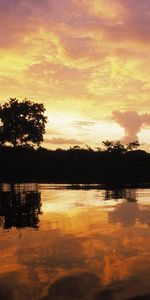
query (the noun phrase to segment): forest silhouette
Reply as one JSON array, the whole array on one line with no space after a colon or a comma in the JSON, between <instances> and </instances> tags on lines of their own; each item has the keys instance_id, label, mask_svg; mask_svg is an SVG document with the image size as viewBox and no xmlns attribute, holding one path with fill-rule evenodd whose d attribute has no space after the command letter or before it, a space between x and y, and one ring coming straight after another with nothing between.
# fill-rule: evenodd
<instances>
[{"instance_id":1,"label":"forest silhouette","mask_svg":"<svg viewBox=\"0 0 150 300\"><path fill-rule=\"evenodd\" d=\"M67 150L59 149L54 151L41 148L35 149L31 149L19 147L18 148L6 147L0 147L0 181L28 181L66 183L89 183L112 184L120 185L125 184L137 185L150 183L150 154L142 150L127 151L124 153L117 151L108 151L107 149L103 151L95 151L91 149L74 148L74 147Z\"/></svg>"},{"instance_id":2,"label":"forest silhouette","mask_svg":"<svg viewBox=\"0 0 150 300\"><path fill-rule=\"evenodd\" d=\"M62 149L50 150L40 147L45 131L45 127L47 120L44 114L45 110L43 104L35 103L26 99L22 101L15 99L10 99L9 101L0 106L0 118L1 122L0 131L0 181L28 181L66 183L98 183L102 184L131 185L149 185L150 181L150 154L142 150L138 150L139 146L138 140L131 142L126 147L119 142L103 141L104 149L97 148L96 151L89 147L82 148L77 145L67 150Z\"/></svg>"}]
</instances>

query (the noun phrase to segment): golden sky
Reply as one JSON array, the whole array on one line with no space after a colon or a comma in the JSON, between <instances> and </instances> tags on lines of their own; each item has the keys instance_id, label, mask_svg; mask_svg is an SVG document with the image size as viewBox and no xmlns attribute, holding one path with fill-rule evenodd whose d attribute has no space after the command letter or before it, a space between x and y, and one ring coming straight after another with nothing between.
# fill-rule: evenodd
<instances>
[{"instance_id":1,"label":"golden sky","mask_svg":"<svg viewBox=\"0 0 150 300\"><path fill-rule=\"evenodd\" d=\"M150 142L150 116L149 112L150 106L150 0L144 0L10 0L0 0L0 95L1 103L12 97L16 97L20 99L28 98L31 100L44 103L49 120L45 137L45 146L49 148L68 147L77 144L83 146L87 144L93 147L101 146L101 141L108 139L115 140L124 139L128 141L138 137L147 149Z\"/></svg>"}]
</instances>

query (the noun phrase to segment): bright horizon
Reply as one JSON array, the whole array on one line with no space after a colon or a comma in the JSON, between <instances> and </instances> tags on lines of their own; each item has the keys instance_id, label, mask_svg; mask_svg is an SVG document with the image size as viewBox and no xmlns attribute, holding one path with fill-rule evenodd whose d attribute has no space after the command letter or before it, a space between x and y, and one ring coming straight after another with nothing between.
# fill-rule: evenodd
<instances>
[{"instance_id":1,"label":"bright horizon","mask_svg":"<svg viewBox=\"0 0 150 300\"><path fill-rule=\"evenodd\" d=\"M102 140L118 140L126 142L138 139L144 149L150 151L150 14L150 2L146 0L69 0L45 0L41 1L27 0L0 0L0 18L1 22L0 31L0 104L6 101L11 97L21 100L25 98L44 104L48 118L47 129L43 146L53 149L60 148L68 148L73 145L96 147L101 147Z\"/></svg>"}]
</instances>

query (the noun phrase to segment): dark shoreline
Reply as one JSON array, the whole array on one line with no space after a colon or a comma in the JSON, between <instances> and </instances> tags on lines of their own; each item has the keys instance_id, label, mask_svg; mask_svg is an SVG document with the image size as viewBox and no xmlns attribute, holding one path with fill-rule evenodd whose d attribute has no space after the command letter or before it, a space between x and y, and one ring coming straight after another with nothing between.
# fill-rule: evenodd
<instances>
[{"instance_id":1,"label":"dark shoreline","mask_svg":"<svg viewBox=\"0 0 150 300\"><path fill-rule=\"evenodd\" d=\"M2 184L14 185L12 186L19 185L26 185L30 184L45 185L49 185L49 189L59 189L78 190L106 190L125 189L150 189L150 183L144 183L126 184L128 183L120 184L110 184L90 183L79 183L73 182L75 183L63 182L51 182L42 180L36 181L37 180L23 181L17 181L13 180L15 181L0 181L0 186L4 185Z\"/></svg>"},{"instance_id":2,"label":"dark shoreline","mask_svg":"<svg viewBox=\"0 0 150 300\"><path fill-rule=\"evenodd\" d=\"M5 147L0 149L0 182L22 183L29 182L57 184L70 184L74 188L78 189L83 188L94 188L95 183L99 189L110 187L132 188L150 188L150 154L142 150L136 150L123 153L117 151L113 152L105 151L98 151L79 149L75 149L64 150L60 149L55 151L44 149L36 149L38 150L30 149Z\"/></svg>"}]
</instances>

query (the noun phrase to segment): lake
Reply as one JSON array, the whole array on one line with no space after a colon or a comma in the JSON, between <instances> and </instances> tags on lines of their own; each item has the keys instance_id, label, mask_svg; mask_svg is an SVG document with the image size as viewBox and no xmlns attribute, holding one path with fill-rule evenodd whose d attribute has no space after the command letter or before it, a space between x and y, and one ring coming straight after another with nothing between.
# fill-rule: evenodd
<instances>
[{"instance_id":1,"label":"lake","mask_svg":"<svg viewBox=\"0 0 150 300\"><path fill-rule=\"evenodd\" d=\"M37 300L74 300L78 299L95 300L116 300L139 299L150 299L150 286L149 282L150 274L150 189L124 189L102 190L97 186L81 186L42 184L18 184L12 185L4 183L0 187L0 299L19 300Z\"/></svg>"}]
</instances>

